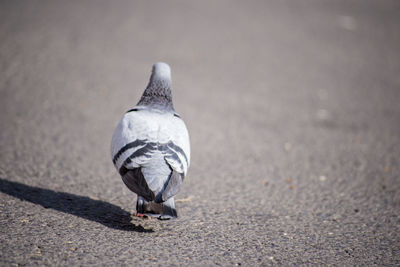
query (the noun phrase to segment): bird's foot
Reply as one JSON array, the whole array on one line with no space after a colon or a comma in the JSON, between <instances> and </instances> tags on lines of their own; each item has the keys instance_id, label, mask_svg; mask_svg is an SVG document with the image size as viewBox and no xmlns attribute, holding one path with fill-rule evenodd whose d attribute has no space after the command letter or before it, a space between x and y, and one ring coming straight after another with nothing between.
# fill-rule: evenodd
<instances>
[{"instance_id":1,"label":"bird's foot","mask_svg":"<svg viewBox=\"0 0 400 267\"><path fill-rule=\"evenodd\" d=\"M145 219L149 217L148 216L142 213L139 213L137 212L133 214L134 216Z\"/></svg>"}]
</instances>

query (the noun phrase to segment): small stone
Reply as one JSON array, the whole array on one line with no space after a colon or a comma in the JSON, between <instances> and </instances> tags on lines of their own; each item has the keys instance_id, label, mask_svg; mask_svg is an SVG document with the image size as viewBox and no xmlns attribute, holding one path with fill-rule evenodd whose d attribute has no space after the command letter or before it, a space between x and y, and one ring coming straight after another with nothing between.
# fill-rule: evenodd
<instances>
[{"instance_id":1,"label":"small stone","mask_svg":"<svg viewBox=\"0 0 400 267\"><path fill-rule=\"evenodd\" d=\"M319 109L317 112L317 118L320 120L324 121L329 119L330 117L330 116L329 112L325 109Z\"/></svg>"},{"instance_id":2,"label":"small stone","mask_svg":"<svg viewBox=\"0 0 400 267\"><path fill-rule=\"evenodd\" d=\"M292 147L291 143L287 142L284 144L284 148L286 151L290 151Z\"/></svg>"},{"instance_id":3,"label":"small stone","mask_svg":"<svg viewBox=\"0 0 400 267\"><path fill-rule=\"evenodd\" d=\"M384 171L385 173L389 173L390 171L390 167L388 164L386 167L385 165Z\"/></svg>"},{"instance_id":4,"label":"small stone","mask_svg":"<svg viewBox=\"0 0 400 267\"><path fill-rule=\"evenodd\" d=\"M356 21L353 17L344 15L342 15L338 17L338 22L341 27L349 31L355 31L357 29L357 25Z\"/></svg>"},{"instance_id":5,"label":"small stone","mask_svg":"<svg viewBox=\"0 0 400 267\"><path fill-rule=\"evenodd\" d=\"M327 180L327 177L322 175L322 176L319 177L319 180L323 182Z\"/></svg>"}]
</instances>

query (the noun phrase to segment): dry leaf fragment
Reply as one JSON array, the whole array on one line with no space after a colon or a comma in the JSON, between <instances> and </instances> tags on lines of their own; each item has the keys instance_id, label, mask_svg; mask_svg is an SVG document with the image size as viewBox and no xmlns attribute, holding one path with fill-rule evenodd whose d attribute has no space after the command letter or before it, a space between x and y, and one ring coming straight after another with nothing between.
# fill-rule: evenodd
<instances>
[{"instance_id":1,"label":"dry leaf fragment","mask_svg":"<svg viewBox=\"0 0 400 267\"><path fill-rule=\"evenodd\" d=\"M175 203L190 202L192 201L192 196L190 196L187 198L179 199L175 200Z\"/></svg>"}]
</instances>

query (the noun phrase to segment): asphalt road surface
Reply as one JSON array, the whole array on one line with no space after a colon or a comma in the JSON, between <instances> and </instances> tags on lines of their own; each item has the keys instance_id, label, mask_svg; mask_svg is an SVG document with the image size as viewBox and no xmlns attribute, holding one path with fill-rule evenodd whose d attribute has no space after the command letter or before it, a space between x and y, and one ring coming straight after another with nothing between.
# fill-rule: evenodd
<instances>
[{"instance_id":1,"label":"asphalt road surface","mask_svg":"<svg viewBox=\"0 0 400 267\"><path fill-rule=\"evenodd\" d=\"M0 8L0 266L36 265L71 266L154 265L243 266L262 265L400 265L400 1L312 1L125 1L3 1ZM167 62L172 68L174 104L189 128L192 150L192 162L182 190L177 196L178 220L162 221L133 217L136 196L126 188L111 162L110 151L111 135L122 114L136 104L148 81L152 64L159 61Z\"/></svg>"}]
</instances>

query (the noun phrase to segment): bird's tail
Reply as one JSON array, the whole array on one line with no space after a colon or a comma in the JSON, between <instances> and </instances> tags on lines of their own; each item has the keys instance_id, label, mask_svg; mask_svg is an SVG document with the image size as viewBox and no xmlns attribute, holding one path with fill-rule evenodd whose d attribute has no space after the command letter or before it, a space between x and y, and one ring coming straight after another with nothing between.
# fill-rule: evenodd
<instances>
[{"instance_id":1,"label":"bird's tail","mask_svg":"<svg viewBox=\"0 0 400 267\"><path fill-rule=\"evenodd\" d=\"M138 196L136 208L137 209L137 213L140 213L149 216L156 217L161 220L166 220L176 218L178 217L174 202L174 198L173 197L164 202L158 203L157 203L153 201L146 201L143 197L139 196Z\"/></svg>"}]
</instances>

